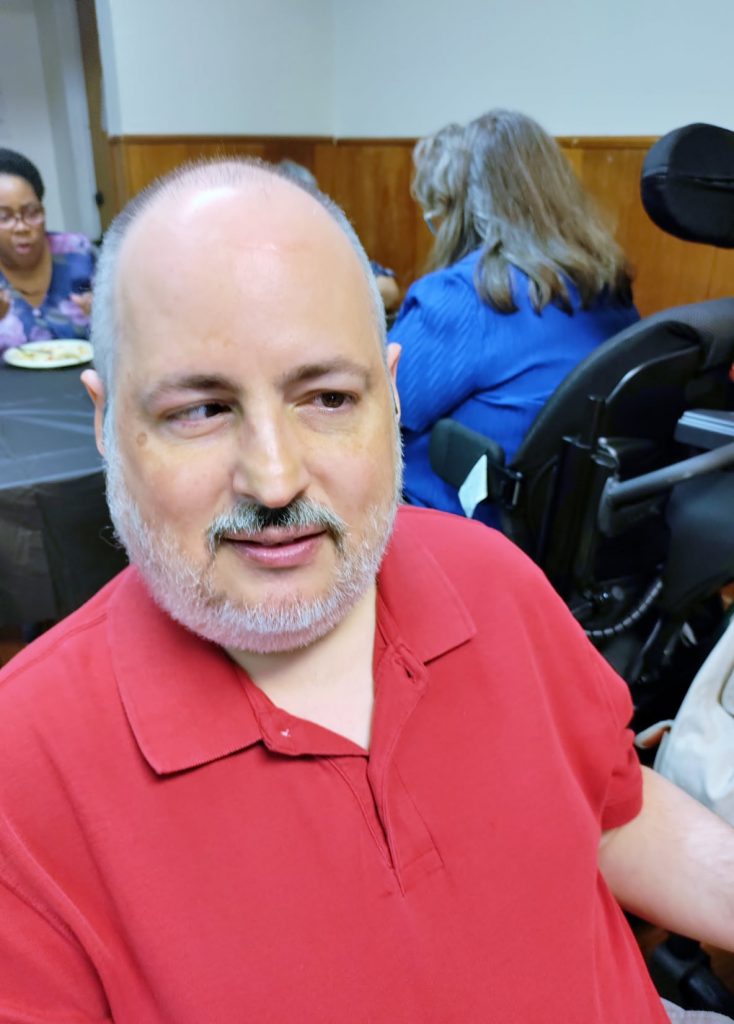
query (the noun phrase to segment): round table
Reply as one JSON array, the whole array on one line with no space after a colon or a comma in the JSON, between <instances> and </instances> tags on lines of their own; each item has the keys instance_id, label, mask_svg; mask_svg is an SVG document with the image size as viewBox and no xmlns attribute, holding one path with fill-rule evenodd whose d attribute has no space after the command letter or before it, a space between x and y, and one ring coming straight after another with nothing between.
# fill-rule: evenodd
<instances>
[{"instance_id":1,"label":"round table","mask_svg":"<svg viewBox=\"0 0 734 1024\"><path fill-rule=\"evenodd\" d=\"M80 380L81 367L47 370L13 368L0 362L0 626L23 624L59 619L84 602L127 563L123 552L114 539L105 501L102 461L95 447L92 404Z\"/></svg>"}]
</instances>

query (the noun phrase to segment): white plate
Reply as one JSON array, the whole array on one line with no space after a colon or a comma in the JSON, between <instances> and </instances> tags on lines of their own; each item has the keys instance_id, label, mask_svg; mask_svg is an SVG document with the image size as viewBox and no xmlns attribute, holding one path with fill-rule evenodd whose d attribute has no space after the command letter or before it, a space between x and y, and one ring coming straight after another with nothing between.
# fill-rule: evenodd
<instances>
[{"instance_id":1,"label":"white plate","mask_svg":"<svg viewBox=\"0 0 734 1024\"><path fill-rule=\"evenodd\" d=\"M93 346L86 341L73 339L65 340L56 339L32 342L20 346L7 349L3 354L4 361L15 367L38 369L58 368L82 364L91 360L93 356Z\"/></svg>"}]
</instances>

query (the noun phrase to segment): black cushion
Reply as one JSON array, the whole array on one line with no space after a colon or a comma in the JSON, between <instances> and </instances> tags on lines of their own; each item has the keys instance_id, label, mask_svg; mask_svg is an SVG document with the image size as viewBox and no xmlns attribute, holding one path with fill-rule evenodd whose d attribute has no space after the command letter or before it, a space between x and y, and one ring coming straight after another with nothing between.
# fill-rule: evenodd
<instances>
[{"instance_id":1,"label":"black cushion","mask_svg":"<svg viewBox=\"0 0 734 1024\"><path fill-rule=\"evenodd\" d=\"M734 248L734 132L708 124L698 123L680 128L665 135L650 149L644 162L641 179L642 202L648 214L655 224L668 233L683 240L706 243L725 248Z\"/></svg>"}]
</instances>

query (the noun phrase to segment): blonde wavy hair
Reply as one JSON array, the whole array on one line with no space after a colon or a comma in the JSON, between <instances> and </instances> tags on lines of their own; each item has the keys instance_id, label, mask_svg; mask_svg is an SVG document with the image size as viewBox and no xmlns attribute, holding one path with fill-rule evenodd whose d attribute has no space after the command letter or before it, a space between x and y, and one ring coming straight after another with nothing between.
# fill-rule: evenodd
<instances>
[{"instance_id":1,"label":"blonde wavy hair","mask_svg":"<svg viewBox=\"0 0 734 1024\"><path fill-rule=\"evenodd\" d=\"M583 309L590 307L602 293L624 306L632 303L632 271L625 256L557 144L532 118L518 112L495 109L469 123L463 130L452 124L417 144L414 151L415 173L412 192L428 216L442 216L429 262L429 270L450 266L475 249L481 250L474 278L479 297L501 312L516 312L510 268L514 265L528 276L530 301L538 313L550 302L569 312L573 312L566 281L571 281L578 291Z\"/></svg>"}]
</instances>

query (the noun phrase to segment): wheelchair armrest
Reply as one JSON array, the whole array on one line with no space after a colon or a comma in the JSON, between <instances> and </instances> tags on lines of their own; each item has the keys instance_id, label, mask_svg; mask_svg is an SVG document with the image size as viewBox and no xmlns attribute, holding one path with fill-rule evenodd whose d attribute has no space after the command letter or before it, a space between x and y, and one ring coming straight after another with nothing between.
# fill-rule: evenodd
<instances>
[{"instance_id":1,"label":"wheelchair armrest","mask_svg":"<svg viewBox=\"0 0 734 1024\"><path fill-rule=\"evenodd\" d=\"M615 533L615 517L623 513L625 508L644 501L669 490L677 484L687 480L734 466L734 440L730 443L655 471L621 482L613 477L607 480L602 492L597 521L601 532L609 537Z\"/></svg>"},{"instance_id":2,"label":"wheelchair armrest","mask_svg":"<svg viewBox=\"0 0 734 1024\"><path fill-rule=\"evenodd\" d=\"M489 465L501 467L505 466L505 454L501 445L489 438L453 420L447 418L437 421L431 432L429 450L430 466L439 477L458 489L481 457L486 454Z\"/></svg>"},{"instance_id":3,"label":"wheelchair armrest","mask_svg":"<svg viewBox=\"0 0 734 1024\"><path fill-rule=\"evenodd\" d=\"M509 510L515 509L521 499L524 481L521 473L505 467L505 453L501 445L487 437L450 419L442 419L436 423L431 433L429 452L431 466L436 474L459 491L459 498L466 515L471 517L478 503L486 500ZM466 482L469 493L462 494L462 489Z\"/></svg>"},{"instance_id":4,"label":"wheelchair armrest","mask_svg":"<svg viewBox=\"0 0 734 1024\"><path fill-rule=\"evenodd\" d=\"M675 431L675 440L695 447L709 450L720 447L734 441L734 411L702 409L688 410L679 418Z\"/></svg>"}]
</instances>

